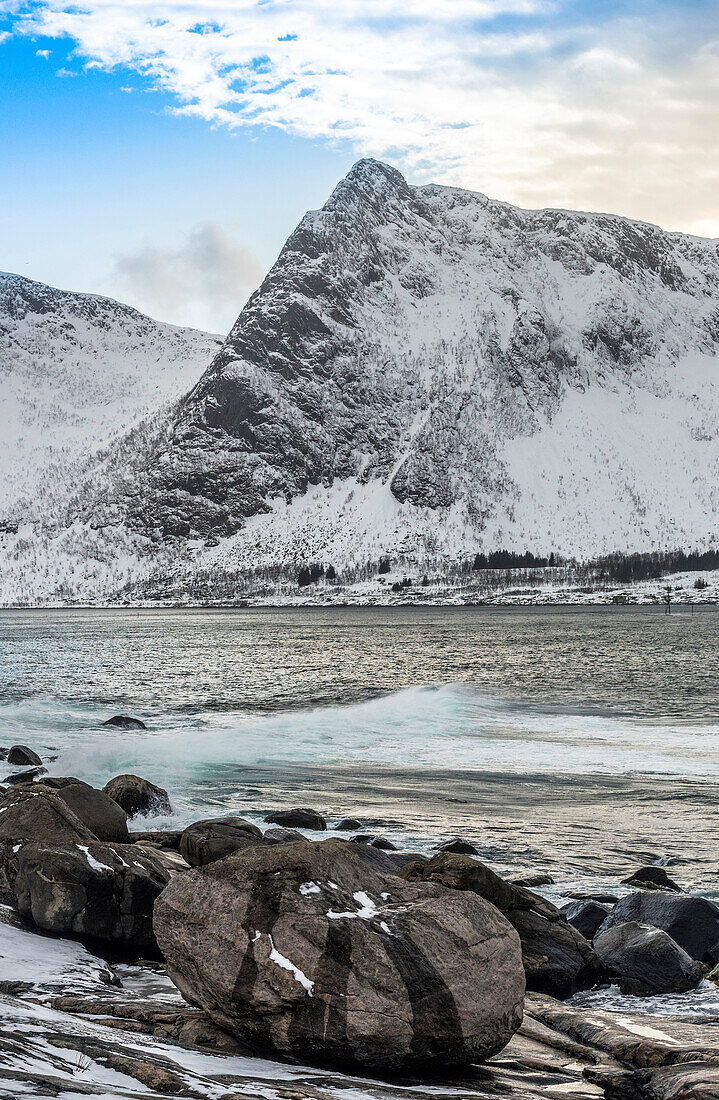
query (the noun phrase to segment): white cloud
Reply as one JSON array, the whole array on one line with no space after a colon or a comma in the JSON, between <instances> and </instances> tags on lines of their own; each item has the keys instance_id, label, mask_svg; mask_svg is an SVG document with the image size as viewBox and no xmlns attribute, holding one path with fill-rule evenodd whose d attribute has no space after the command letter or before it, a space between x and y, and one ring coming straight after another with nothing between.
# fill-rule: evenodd
<instances>
[{"instance_id":1,"label":"white cloud","mask_svg":"<svg viewBox=\"0 0 719 1100\"><path fill-rule=\"evenodd\" d=\"M51 55L51 51L48 49L39 49L35 51L37 56L48 60Z\"/></svg>"},{"instance_id":2,"label":"white cloud","mask_svg":"<svg viewBox=\"0 0 719 1100\"><path fill-rule=\"evenodd\" d=\"M164 319L180 324L188 324L223 333L229 330L250 291L258 285L263 273L259 263L251 251L231 241L219 225L209 222L196 225L179 247L169 248L146 244L136 251L116 257L113 280L129 299L138 303L142 309Z\"/></svg>"},{"instance_id":3,"label":"white cloud","mask_svg":"<svg viewBox=\"0 0 719 1100\"><path fill-rule=\"evenodd\" d=\"M411 176L460 183L524 205L551 204L610 209L678 227L716 218L716 182L719 171L719 145L716 140L719 93L719 8L700 2L628 0L622 5L578 3L574 0L163 0L84 0L82 7L56 0L38 0L19 24L25 32L73 38L86 64L108 68L120 66L143 74L174 98L177 110L228 127L270 126L313 139L345 140L360 154L378 155L401 165Z\"/></svg>"}]
</instances>

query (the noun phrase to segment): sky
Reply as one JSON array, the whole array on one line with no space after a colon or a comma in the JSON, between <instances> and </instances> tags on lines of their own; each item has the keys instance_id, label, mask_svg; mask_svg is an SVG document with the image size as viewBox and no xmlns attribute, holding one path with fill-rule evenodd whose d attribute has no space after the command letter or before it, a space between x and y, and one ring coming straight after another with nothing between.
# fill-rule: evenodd
<instances>
[{"instance_id":1,"label":"sky","mask_svg":"<svg viewBox=\"0 0 719 1100\"><path fill-rule=\"evenodd\" d=\"M456 184L526 207L556 206L613 212L680 230L719 238L719 2L715 0L147 0L83 0L82 5L54 0L0 0L0 268L69 289L112 295L162 319L225 333L306 209L319 208L356 159L372 155L396 165L411 181Z\"/></svg>"}]
</instances>

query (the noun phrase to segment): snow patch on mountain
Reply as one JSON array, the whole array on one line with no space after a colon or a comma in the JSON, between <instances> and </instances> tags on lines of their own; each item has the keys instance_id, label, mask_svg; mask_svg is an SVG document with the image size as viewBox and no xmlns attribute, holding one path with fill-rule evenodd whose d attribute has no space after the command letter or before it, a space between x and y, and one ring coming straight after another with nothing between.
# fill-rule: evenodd
<instances>
[{"instance_id":1,"label":"snow patch on mountain","mask_svg":"<svg viewBox=\"0 0 719 1100\"><path fill-rule=\"evenodd\" d=\"M220 337L158 322L121 303L99 296L66 292L12 274L0 273L0 421L3 445L0 449L0 518L7 515L22 498L37 498L49 489L56 495L72 491L77 482L78 465L144 417L182 394L196 382L220 346Z\"/></svg>"}]
</instances>

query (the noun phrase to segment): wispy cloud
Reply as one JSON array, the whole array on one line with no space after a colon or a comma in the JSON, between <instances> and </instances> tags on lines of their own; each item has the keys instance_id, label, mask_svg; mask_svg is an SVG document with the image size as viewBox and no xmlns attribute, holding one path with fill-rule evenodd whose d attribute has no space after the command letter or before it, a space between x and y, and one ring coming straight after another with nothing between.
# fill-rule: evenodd
<instances>
[{"instance_id":1,"label":"wispy cloud","mask_svg":"<svg viewBox=\"0 0 719 1100\"><path fill-rule=\"evenodd\" d=\"M230 128L270 126L303 136L349 142L357 152L393 159L415 176L459 183L526 205L548 203L611 209L679 226L715 220L719 154L716 138L719 96L719 7L708 0L630 0L600 4L574 0L175 0L84 0L82 7L56 0L35 0L19 18L18 29L50 37L70 37L87 65L125 68L143 74L173 98L175 109Z\"/></svg>"},{"instance_id":2,"label":"wispy cloud","mask_svg":"<svg viewBox=\"0 0 719 1100\"><path fill-rule=\"evenodd\" d=\"M141 303L141 308L163 319L205 328L223 333L229 329L249 292L258 285L263 273L258 261L252 252L232 241L217 224L206 222L196 226L179 246L168 248L147 244L135 252L117 256L115 263L113 282L132 300Z\"/></svg>"}]
</instances>

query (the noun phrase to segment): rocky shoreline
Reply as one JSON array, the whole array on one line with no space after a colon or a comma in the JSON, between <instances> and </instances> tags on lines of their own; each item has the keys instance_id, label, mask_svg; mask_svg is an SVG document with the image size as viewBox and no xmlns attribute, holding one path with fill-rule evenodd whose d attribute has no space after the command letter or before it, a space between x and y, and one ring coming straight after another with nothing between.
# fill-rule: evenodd
<instances>
[{"instance_id":1,"label":"rocky shoreline","mask_svg":"<svg viewBox=\"0 0 719 1100\"><path fill-rule=\"evenodd\" d=\"M113 776L102 791L72 777L47 776L41 758L26 745L3 752L12 768L0 791L0 993L6 1026L0 1034L2 1095L137 1097L323 1096L339 1090L373 1098L402 1092L490 1097L607 1097L611 1100L719 1097L719 1023L696 1023L676 1015L646 1017L641 999L679 994L716 978L719 959L719 906L685 891L659 866L636 868L619 886L618 895L581 896L559 907L541 895L542 876L502 877L483 863L470 842L460 836L437 844L433 854L404 851L350 817L334 823L329 839L322 814L306 808L266 813L263 828L237 817L209 818L179 830L131 831L127 822L149 813L160 819L172 809L166 791L138 775ZM565 1003L579 993L611 985L636 1001L637 1012L614 1012Z\"/></svg>"}]
</instances>

